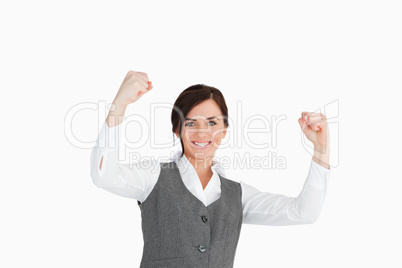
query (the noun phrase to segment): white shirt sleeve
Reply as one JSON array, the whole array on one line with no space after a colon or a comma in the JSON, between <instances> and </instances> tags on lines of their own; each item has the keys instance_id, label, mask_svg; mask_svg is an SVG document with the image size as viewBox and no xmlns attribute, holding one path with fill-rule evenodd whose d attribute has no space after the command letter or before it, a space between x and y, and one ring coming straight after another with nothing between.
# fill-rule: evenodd
<instances>
[{"instance_id":1,"label":"white shirt sleeve","mask_svg":"<svg viewBox=\"0 0 402 268\"><path fill-rule=\"evenodd\" d=\"M266 225L278 226L283 225L307 224L315 222L319 216L325 196L326 190L327 180L330 174L330 170L325 168L311 160L309 172L301 192L297 197L293 197L265 192L262 192L251 186L241 182L242 190L243 218L243 223L247 224Z\"/></svg>"},{"instance_id":2,"label":"white shirt sleeve","mask_svg":"<svg viewBox=\"0 0 402 268\"><path fill-rule=\"evenodd\" d=\"M91 175L93 182L96 186L114 194L125 197L135 199L142 202L147 198L156 183L160 173L160 165L157 161L149 160L129 164L119 163L119 146L123 122L114 127L109 127L105 121L99 134L95 145L92 149L90 159L90 163ZM102 167L100 170L100 163L103 156Z\"/></svg>"}]
</instances>

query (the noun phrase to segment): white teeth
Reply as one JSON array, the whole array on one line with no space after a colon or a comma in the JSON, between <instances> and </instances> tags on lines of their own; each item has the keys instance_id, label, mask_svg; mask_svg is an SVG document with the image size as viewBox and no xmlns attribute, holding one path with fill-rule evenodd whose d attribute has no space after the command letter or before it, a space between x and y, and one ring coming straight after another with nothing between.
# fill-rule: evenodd
<instances>
[{"instance_id":1,"label":"white teeth","mask_svg":"<svg viewBox=\"0 0 402 268\"><path fill-rule=\"evenodd\" d=\"M204 143L200 143L194 142L196 145L204 147L205 146L209 144L209 142Z\"/></svg>"}]
</instances>

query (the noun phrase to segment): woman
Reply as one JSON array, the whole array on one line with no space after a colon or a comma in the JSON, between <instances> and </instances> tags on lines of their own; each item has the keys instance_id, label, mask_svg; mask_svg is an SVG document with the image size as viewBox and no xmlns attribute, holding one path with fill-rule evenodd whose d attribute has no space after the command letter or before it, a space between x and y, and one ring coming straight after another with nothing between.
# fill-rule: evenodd
<instances>
[{"instance_id":1,"label":"woman","mask_svg":"<svg viewBox=\"0 0 402 268\"><path fill-rule=\"evenodd\" d=\"M242 224L279 225L306 224L315 222L319 214L325 194L326 179L329 174L329 135L324 115L304 112L298 121L306 137L314 144L315 152L311 163L310 170L302 191L296 198L260 191L242 182L238 183L227 178L218 162L214 160L214 155L226 133L228 125L228 110L223 96L218 89L204 85L194 85L183 91L176 100L171 116L173 133L180 139L182 150L177 152L170 162L141 161L132 166L118 163L118 146L100 148L99 144L107 144L107 137L114 140L115 128L119 129L127 106L136 101L153 87L146 73L129 71L124 80L114 100L113 105L91 154L91 175L95 185L110 192L137 200L141 212L144 243L141 267L233 267L236 249Z\"/></svg>"}]
</instances>

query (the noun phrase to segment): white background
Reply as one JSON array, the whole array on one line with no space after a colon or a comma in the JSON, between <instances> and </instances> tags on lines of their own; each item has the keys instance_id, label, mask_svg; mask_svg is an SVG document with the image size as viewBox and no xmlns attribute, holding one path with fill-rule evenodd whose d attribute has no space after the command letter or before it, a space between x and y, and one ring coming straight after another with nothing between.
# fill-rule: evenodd
<instances>
[{"instance_id":1,"label":"white background","mask_svg":"<svg viewBox=\"0 0 402 268\"><path fill-rule=\"evenodd\" d=\"M298 196L307 174L311 157L302 142L302 134L297 121L302 111L315 111L332 102L340 104L331 125L332 172L322 213L316 224L274 227L243 224L234 267L401 267L400 244L402 239L400 153L401 148L400 99L402 62L401 7L397 1L238 1L23 1L2 3L0 10L1 39L0 62L1 114L0 267L139 267L143 247L140 211L135 200L121 197L97 188L91 181L89 165L90 149L106 116L90 109L80 110L67 125L65 120L76 105L96 105L100 102L110 104L128 70L147 72L155 88L129 107L126 115L139 114L149 121L153 120L159 138L172 142L169 111L154 119L150 119L150 104L164 102L173 103L181 91L192 84L203 83L219 88L226 97L230 116L235 116L241 100L243 120L258 114L269 118L273 115L286 115L286 119L279 123L276 148L254 149L243 143L234 148L222 149L219 154L231 156L235 152L264 156L269 150L286 158L287 166L284 170L247 168L230 170L231 179L246 182L262 191ZM142 148L135 149L143 155L164 156L178 148L153 149L148 141ZM255 134L254 141L270 141L270 134ZM66 135L66 131L73 131L75 139L81 141L79 147ZM133 124L127 133L137 133Z\"/></svg>"}]
</instances>

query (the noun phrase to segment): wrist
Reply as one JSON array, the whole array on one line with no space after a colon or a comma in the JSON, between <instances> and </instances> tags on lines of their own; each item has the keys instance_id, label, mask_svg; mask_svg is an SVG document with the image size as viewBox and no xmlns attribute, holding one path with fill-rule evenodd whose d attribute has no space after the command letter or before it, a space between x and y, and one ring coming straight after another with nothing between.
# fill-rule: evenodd
<instances>
[{"instance_id":1,"label":"wrist","mask_svg":"<svg viewBox=\"0 0 402 268\"><path fill-rule=\"evenodd\" d=\"M109 112L109 113L106 119L107 125L110 127L114 127L120 124L124 120L124 116L127 106L126 104L116 101L114 101L111 106Z\"/></svg>"},{"instance_id":2,"label":"wrist","mask_svg":"<svg viewBox=\"0 0 402 268\"><path fill-rule=\"evenodd\" d=\"M313 160L317 163L324 167L328 169L330 169L329 161L330 159L330 150L329 146L314 146Z\"/></svg>"},{"instance_id":3,"label":"wrist","mask_svg":"<svg viewBox=\"0 0 402 268\"><path fill-rule=\"evenodd\" d=\"M329 150L329 146L327 146L324 144L314 144L314 151L322 154L326 153L327 150Z\"/></svg>"},{"instance_id":4,"label":"wrist","mask_svg":"<svg viewBox=\"0 0 402 268\"><path fill-rule=\"evenodd\" d=\"M115 105L115 109L123 109L128 108L126 107L130 104L126 101L125 101L118 99L114 99L112 104L111 111L113 107L113 105Z\"/></svg>"}]
</instances>

